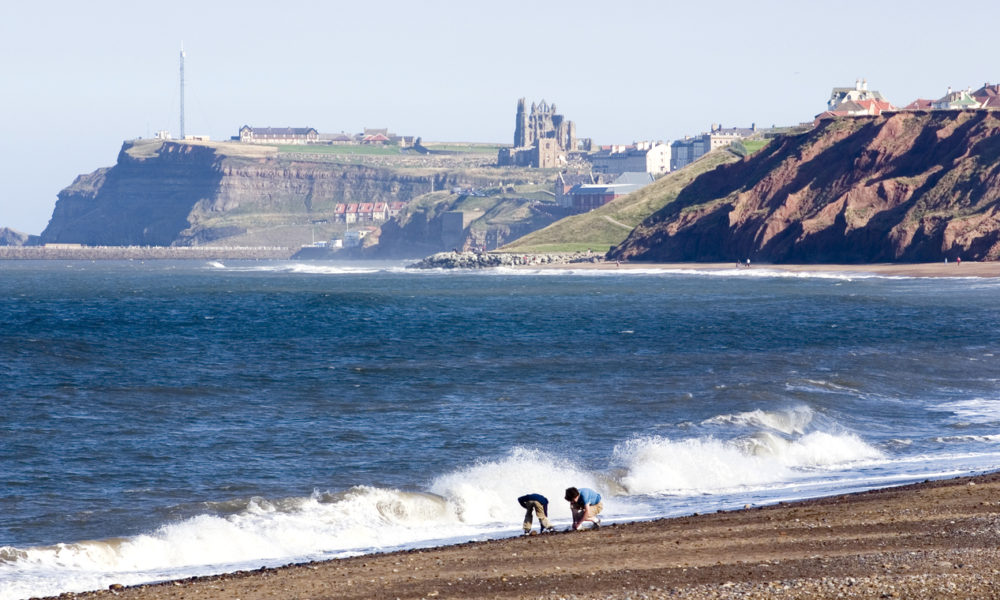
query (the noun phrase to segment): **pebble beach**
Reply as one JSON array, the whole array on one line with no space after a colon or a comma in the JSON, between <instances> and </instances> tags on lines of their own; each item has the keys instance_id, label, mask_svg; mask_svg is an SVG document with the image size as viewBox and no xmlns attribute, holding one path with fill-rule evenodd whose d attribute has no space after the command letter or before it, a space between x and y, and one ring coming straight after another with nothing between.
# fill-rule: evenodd
<instances>
[{"instance_id":1,"label":"pebble beach","mask_svg":"<svg viewBox=\"0 0 1000 600\"><path fill-rule=\"evenodd\" d=\"M607 524L596 530L551 533L297 565L254 571L77 594L64 594L59 598L143 600L194 599L199 600L461 598L601 600L607 599L840 598L1000 598L1000 475L993 473L791 503L644 522Z\"/></svg>"}]
</instances>

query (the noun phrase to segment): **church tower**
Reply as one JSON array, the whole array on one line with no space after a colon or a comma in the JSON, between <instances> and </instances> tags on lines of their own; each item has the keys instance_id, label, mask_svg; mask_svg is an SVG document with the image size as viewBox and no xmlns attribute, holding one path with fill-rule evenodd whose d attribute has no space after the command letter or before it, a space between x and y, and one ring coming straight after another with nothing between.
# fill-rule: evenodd
<instances>
[{"instance_id":1,"label":"church tower","mask_svg":"<svg viewBox=\"0 0 1000 600\"><path fill-rule=\"evenodd\" d=\"M517 108L513 147L516 148L527 146L527 123L528 119L526 111L526 102L524 98L520 98L517 103Z\"/></svg>"}]
</instances>

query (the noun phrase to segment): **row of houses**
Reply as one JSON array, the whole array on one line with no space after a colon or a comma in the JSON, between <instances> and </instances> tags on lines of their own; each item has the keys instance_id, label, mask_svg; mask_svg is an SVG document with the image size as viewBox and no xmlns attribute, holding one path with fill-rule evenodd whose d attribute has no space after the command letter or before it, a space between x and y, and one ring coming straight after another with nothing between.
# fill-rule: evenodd
<instances>
[{"instance_id":1,"label":"row of houses","mask_svg":"<svg viewBox=\"0 0 1000 600\"><path fill-rule=\"evenodd\" d=\"M867 81L859 78L853 88L834 88L827 103L827 110L815 117L817 122L824 119L849 116L876 116L886 111L905 110L963 110L1000 109L1000 85L986 83L976 91L971 88L956 91L949 87L945 95L937 99L918 99L901 108L894 107L879 91L869 90Z\"/></svg>"},{"instance_id":2,"label":"row of houses","mask_svg":"<svg viewBox=\"0 0 1000 600\"><path fill-rule=\"evenodd\" d=\"M677 170L693 162L702 156L716 149L726 147L736 142L761 133L754 122L749 128L734 127L725 129L721 124L712 124L709 132L696 136L687 136L683 139L675 140L670 147L670 170Z\"/></svg>"},{"instance_id":3,"label":"row of houses","mask_svg":"<svg viewBox=\"0 0 1000 600\"><path fill-rule=\"evenodd\" d=\"M1000 109L1000 84L990 84L986 82L981 88L974 90L970 87L964 90L953 91L950 86L946 94L937 100L921 99L916 100L905 107L904 110L965 110Z\"/></svg>"},{"instance_id":4,"label":"row of houses","mask_svg":"<svg viewBox=\"0 0 1000 600\"><path fill-rule=\"evenodd\" d=\"M335 222L348 224L359 223L379 223L384 222L398 215L401 210L405 207L406 203L398 201L396 202L373 202L351 203L339 203L335 205L334 214Z\"/></svg>"},{"instance_id":5,"label":"row of houses","mask_svg":"<svg viewBox=\"0 0 1000 600\"><path fill-rule=\"evenodd\" d=\"M657 175L664 174L670 170L671 152L671 147L661 142L644 141L635 143L631 145L619 145L603 146L597 151L586 155L586 159L591 163L591 167L594 172L603 173L645 172Z\"/></svg>"}]
</instances>

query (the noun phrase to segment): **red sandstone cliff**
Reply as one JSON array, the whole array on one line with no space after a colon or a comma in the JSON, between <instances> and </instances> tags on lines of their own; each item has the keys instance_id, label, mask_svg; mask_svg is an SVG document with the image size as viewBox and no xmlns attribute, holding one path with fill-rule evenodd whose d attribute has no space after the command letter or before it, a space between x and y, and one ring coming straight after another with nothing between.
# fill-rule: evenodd
<instances>
[{"instance_id":1,"label":"red sandstone cliff","mask_svg":"<svg viewBox=\"0 0 1000 600\"><path fill-rule=\"evenodd\" d=\"M718 168L696 179L673 201L638 226L623 243L609 251L609 258L657 261L730 261L749 258L768 262L809 263L914 262L942 260L947 257L980 260L1000 259L1000 111L895 112L878 117L849 118L827 121L808 133L779 138L752 157Z\"/></svg>"}]
</instances>

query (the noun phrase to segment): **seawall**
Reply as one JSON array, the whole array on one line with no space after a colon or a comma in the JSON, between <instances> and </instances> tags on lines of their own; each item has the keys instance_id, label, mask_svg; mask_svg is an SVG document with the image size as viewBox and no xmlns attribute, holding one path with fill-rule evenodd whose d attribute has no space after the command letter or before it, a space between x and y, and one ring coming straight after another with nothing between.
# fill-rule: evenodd
<instances>
[{"instance_id":1,"label":"seawall","mask_svg":"<svg viewBox=\"0 0 1000 600\"><path fill-rule=\"evenodd\" d=\"M289 259L297 249L282 247L218 247L208 246L186 247L150 246L92 246L70 247L22 246L20 247L0 247L0 260L181 260L185 259L274 260Z\"/></svg>"}]
</instances>

